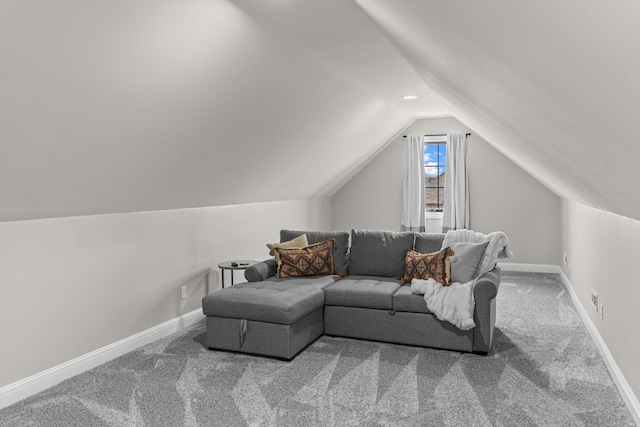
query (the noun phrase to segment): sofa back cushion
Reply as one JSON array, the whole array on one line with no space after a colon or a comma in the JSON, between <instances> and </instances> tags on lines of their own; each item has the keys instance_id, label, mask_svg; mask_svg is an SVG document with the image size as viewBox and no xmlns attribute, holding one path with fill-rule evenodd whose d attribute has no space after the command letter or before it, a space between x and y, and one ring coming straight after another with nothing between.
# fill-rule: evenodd
<instances>
[{"instance_id":1,"label":"sofa back cushion","mask_svg":"<svg viewBox=\"0 0 640 427\"><path fill-rule=\"evenodd\" d=\"M414 232L395 232L371 230L351 230L351 250L349 262L349 275L366 275L392 277L403 276L405 265L405 251L413 249Z\"/></svg>"},{"instance_id":2,"label":"sofa back cushion","mask_svg":"<svg viewBox=\"0 0 640 427\"><path fill-rule=\"evenodd\" d=\"M349 274L349 249L350 233L347 231L300 231L284 229L280 231L280 242L287 242L303 234L306 234L308 242L310 245L322 242L332 238L336 240L333 250L333 259L335 271L340 274L345 275Z\"/></svg>"},{"instance_id":3,"label":"sofa back cushion","mask_svg":"<svg viewBox=\"0 0 640 427\"><path fill-rule=\"evenodd\" d=\"M413 250L420 253L430 253L437 252L441 250L445 235L444 233L415 233L415 239L414 246Z\"/></svg>"}]
</instances>

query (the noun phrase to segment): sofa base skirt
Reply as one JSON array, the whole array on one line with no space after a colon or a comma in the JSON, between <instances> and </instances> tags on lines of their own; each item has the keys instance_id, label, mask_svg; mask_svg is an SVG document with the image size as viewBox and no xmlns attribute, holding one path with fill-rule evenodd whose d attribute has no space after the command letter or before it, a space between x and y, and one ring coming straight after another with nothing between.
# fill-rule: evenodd
<instances>
[{"instance_id":1,"label":"sofa base skirt","mask_svg":"<svg viewBox=\"0 0 640 427\"><path fill-rule=\"evenodd\" d=\"M323 334L323 309L319 308L292 324L279 324L241 319L207 316L206 321L206 345L211 349L223 350L262 355L290 360L302 350Z\"/></svg>"},{"instance_id":2,"label":"sofa base skirt","mask_svg":"<svg viewBox=\"0 0 640 427\"><path fill-rule=\"evenodd\" d=\"M461 330L447 322L439 321L433 314L402 312L396 312L385 310L338 306L324 306L324 333L328 335L356 338L410 345L468 352L473 352L473 329L468 331Z\"/></svg>"}]
</instances>

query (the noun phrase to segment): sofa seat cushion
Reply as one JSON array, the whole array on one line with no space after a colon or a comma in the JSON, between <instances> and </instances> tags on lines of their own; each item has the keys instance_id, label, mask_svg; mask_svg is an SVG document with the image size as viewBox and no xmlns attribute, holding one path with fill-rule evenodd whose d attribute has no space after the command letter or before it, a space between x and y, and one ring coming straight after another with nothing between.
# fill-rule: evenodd
<instances>
[{"instance_id":1,"label":"sofa seat cushion","mask_svg":"<svg viewBox=\"0 0 640 427\"><path fill-rule=\"evenodd\" d=\"M331 305L390 310L393 308L393 295L401 286L401 282L389 277L365 276L348 276L324 288L325 298L325 305Z\"/></svg>"},{"instance_id":2,"label":"sofa seat cushion","mask_svg":"<svg viewBox=\"0 0 640 427\"><path fill-rule=\"evenodd\" d=\"M262 282L245 282L213 292L203 298L203 311L205 315L226 318L244 319L265 322L283 324L291 324L296 322L313 311L322 307L324 303L324 293L320 287L307 285L298 285L290 281L276 282L264 281Z\"/></svg>"},{"instance_id":3,"label":"sofa seat cushion","mask_svg":"<svg viewBox=\"0 0 640 427\"><path fill-rule=\"evenodd\" d=\"M411 285L407 284L400 287L393 296L393 310L397 312L406 312L419 313L432 314L432 313L427 306L423 295L419 295L412 292Z\"/></svg>"},{"instance_id":4,"label":"sofa seat cushion","mask_svg":"<svg viewBox=\"0 0 640 427\"><path fill-rule=\"evenodd\" d=\"M269 282L285 283L291 285L300 286L300 285L316 287L320 289L323 289L340 279L340 277L336 275L329 275L325 276L317 276L301 277L279 278L275 276L269 277L264 281Z\"/></svg>"},{"instance_id":5,"label":"sofa seat cushion","mask_svg":"<svg viewBox=\"0 0 640 427\"><path fill-rule=\"evenodd\" d=\"M371 230L352 230L349 269L349 275L365 275L395 277L403 275L405 266L405 255L407 251L413 249L414 232L395 232Z\"/></svg>"}]
</instances>

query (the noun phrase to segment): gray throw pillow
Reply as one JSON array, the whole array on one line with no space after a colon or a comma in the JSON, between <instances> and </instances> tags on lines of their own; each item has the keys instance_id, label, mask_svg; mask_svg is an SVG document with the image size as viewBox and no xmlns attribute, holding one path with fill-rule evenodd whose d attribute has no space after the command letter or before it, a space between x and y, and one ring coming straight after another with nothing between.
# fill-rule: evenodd
<instances>
[{"instance_id":1,"label":"gray throw pillow","mask_svg":"<svg viewBox=\"0 0 640 427\"><path fill-rule=\"evenodd\" d=\"M481 243L466 243L462 242L456 243L452 243L450 247L452 248L455 254L451 259L451 282L458 282L465 283L470 281L476 277L478 273L489 241Z\"/></svg>"}]
</instances>

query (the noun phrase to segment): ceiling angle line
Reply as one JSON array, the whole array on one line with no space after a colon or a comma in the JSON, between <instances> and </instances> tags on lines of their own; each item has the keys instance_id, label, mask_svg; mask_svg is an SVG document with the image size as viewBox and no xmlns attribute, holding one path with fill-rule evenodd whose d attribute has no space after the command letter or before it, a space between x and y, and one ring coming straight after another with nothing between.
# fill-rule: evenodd
<instances>
[{"instance_id":1,"label":"ceiling angle line","mask_svg":"<svg viewBox=\"0 0 640 427\"><path fill-rule=\"evenodd\" d=\"M446 134L428 134L423 136L427 137L443 137L448 135ZM471 135L471 133L466 133L465 136L467 137ZM407 136L408 135L403 135L403 138L406 138Z\"/></svg>"}]
</instances>

